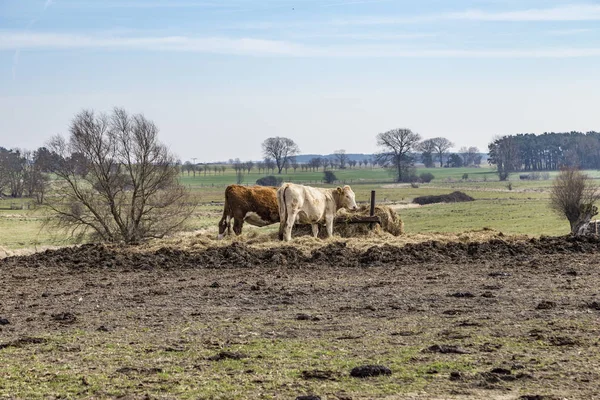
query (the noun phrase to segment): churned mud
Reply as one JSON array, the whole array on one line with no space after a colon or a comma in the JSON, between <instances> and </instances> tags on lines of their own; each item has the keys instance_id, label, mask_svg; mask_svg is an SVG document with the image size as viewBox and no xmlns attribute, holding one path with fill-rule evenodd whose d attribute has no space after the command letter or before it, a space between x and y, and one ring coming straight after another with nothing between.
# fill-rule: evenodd
<instances>
[{"instance_id":1,"label":"churned mud","mask_svg":"<svg viewBox=\"0 0 600 400\"><path fill-rule=\"evenodd\" d=\"M165 248L153 251L96 245L85 245L0 260L0 375L12 377L0 383L0 396L27 398L31 384L18 368L27 368L30 378L44 383L52 366L67 363L76 380L39 387L39 397L68 396L95 398L119 397L180 398L191 390L197 398L292 398L317 394L323 399L412 398L595 398L600 376L600 241L596 238L543 238L526 240L455 243L426 242L398 247L384 244L361 250L347 247L343 242L333 242L307 253L290 246L259 250L239 243L197 251ZM292 343L325 350L322 356L303 348L275 357L279 347ZM206 388L212 392L193 392L201 380L219 382L224 376L228 389ZM363 365L369 368L358 381L350 373ZM125 357L120 348L130 348L134 356ZM290 371L277 378L275 370Z\"/></svg>"}]
</instances>

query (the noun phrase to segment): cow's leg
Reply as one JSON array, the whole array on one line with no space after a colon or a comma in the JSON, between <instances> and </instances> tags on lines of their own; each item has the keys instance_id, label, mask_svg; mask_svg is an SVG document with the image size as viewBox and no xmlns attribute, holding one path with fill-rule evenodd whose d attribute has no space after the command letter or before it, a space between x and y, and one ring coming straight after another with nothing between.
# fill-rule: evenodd
<instances>
[{"instance_id":1,"label":"cow's leg","mask_svg":"<svg viewBox=\"0 0 600 400\"><path fill-rule=\"evenodd\" d=\"M326 223L327 238L332 237L333 233L333 222L334 218L333 215L329 217L327 217L327 215L325 219Z\"/></svg>"},{"instance_id":2,"label":"cow's leg","mask_svg":"<svg viewBox=\"0 0 600 400\"><path fill-rule=\"evenodd\" d=\"M290 211L287 219L285 225L284 236L284 240L287 241L291 241L291 235L292 229L297 217L298 213L298 211Z\"/></svg>"},{"instance_id":3,"label":"cow's leg","mask_svg":"<svg viewBox=\"0 0 600 400\"><path fill-rule=\"evenodd\" d=\"M232 233L231 230L231 217L229 216L226 217L227 228L227 232L230 237Z\"/></svg>"},{"instance_id":4,"label":"cow's leg","mask_svg":"<svg viewBox=\"0 0 600 400\"><path fill-rule=\"evenodd\" d=\"M233 229L236 235L241 235L244 221L242 218L234 218L234 222Z\"/></svg>"},{"instance_id":5,"label":"cow's leg","mask_svg":"<svg viewBox=\"0 0 600 400\"><path fill-rule=\"evenodd\" d=\"M313 224L311 224L313 237L317 238L318 236L319 228L319 224L315 223Z\"/></svg>"}]
</instances>

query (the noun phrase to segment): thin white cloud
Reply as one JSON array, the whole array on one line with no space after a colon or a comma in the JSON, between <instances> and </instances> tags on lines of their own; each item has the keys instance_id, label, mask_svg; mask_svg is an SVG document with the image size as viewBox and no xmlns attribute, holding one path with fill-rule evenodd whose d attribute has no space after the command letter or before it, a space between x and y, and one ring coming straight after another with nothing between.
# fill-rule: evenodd
<instances>
[{"instance_id":1,"label":"thin white cloud","mask_svg":"<svg viewBox=\"0 0 600 400\"><path fill-rule=\"evenodd\" d=\"M308 33L294 34L293 37L298 38L320 38L343 39L378 41L385 41L406 40L428 38L436 37L440 35L436 33L382 33L372 32L370 33Z\"/></svg>"},{"instance_id":2,"label":"thin white cloud","mask_svg":"<svg viewBox=\"0 0 600 400\"><path fill-rule=\"evenodd\" d=\"M463 11L438 14L390 17L375 16L333 20L333 23L339 25L385 25L445 21L468 21L491 22L517 22L584 21L595 21L600 20L600 5L596 4L573 4L569 5L559 6L548 8L543 8L508 11L497 11L467 10Z\"/></svg>"},{"instance_id":3,"label":"thin white cloud","mask_svg":"<svg viewBox=\"0 0 600 400\"><path fill-rule=\"evenodd\" d=\"M92 1L87 1L67 2L61 3L64 7L75 8L136 8L140 9L169 8L189 8L220 7L224 4L214 1L143 1L139 0L135 1L104 1L94 0ZM52 2L55 0L49 0Z\"/></svg>"},{"instance_id":4,"label":"thin white cloud","mask_svg":"<svg viewBox=\"0 0 600 400\"><path fill-rule=\"evenodd\" d=\"M311 50L303 45L281 41L246 38L227 38L174 36L154 37L98 37L94 36L52 33L4 33L0 32L0 50L33 49L77 49L96 48L165 51L198 52L249 55L296 55L307 56L311 55Z\"/></svg>"},{"instance_id":5,"label":"thin white cloud","mask_svg":"<svg viewBox=\"0 0 600 400\"><path fill-rule=\"evenodd\" d=\"M246 38L169 36L159 37L106 37L52 33L0 32L0 50L74 50L99 48L109 50L165 51L255 56L318 57L322 58L335 57L345 57L366 58L370 57L387 58L557 58L596 57L600 56L600 48L571 48L495 49L481 50L459 49L434 49L404 48L394 44L328 45L306 45L295 42Z\"/></svg>"},{"instance_id":6,"label":"thin white cloud","mask_svg":"<svg viewBox=\"0 0 600 400\"><path fill-rule=\"evenodd\" d=\"M45 4L44 5L44 10L45 10L49 7L54 3L54 0L46 0Z\"/></svg>"},{"instance_id":7,"label":"thin white cloud","mask_svg":"<svg viewBox=\"0 0 600 400\"><path fill-rule=\"evenodd\" d=\"M576 28L574 29L570 29L556 30L548 31L547 34L554 36L569 36L582 34L596 31L593 29L580 28Z\"/></svg>"},{"instance_id":8,"label":"thin white cloud","mask_svg":"<svg viewBox=\"0 0 600 400\"><path fill-rule=\"evenodd\" d=\"M369 4L387 2L392 1L390 0L348 0L350 1L338 2L334 3L322 4L321 7L330 7L343 6L361 4Z\"/></svg>"}]
</instances>

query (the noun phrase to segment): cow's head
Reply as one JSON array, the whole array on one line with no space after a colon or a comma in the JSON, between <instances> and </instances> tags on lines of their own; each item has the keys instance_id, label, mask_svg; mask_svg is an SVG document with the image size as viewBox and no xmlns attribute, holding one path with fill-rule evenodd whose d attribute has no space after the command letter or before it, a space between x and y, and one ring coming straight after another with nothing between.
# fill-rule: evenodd
<instances>
[{"instance_id":1,"label":"cow's head","mask_svg":"<svg viewBox=\"0 0 600 400\"><path fill-rule=\"evenodd\" d=\"M217 240L221 240L225 236L226 230L228 234L230 230L230 219L231 218L227 217L226 218L222 218L220 222L219 221L218 230L219 232Z\"/></svg>"},{"instance_id":2,"label":"cow's head","mask_svg":"<svg viewBox=\"0 0 600 400\"><path fill-rule=\"evenodd\" d=\"M355 194L349 185L345 185L343 188L339 187L336 189L339 199L338 204L339 208L345 208L351 210L356 210L358 207L355 201Z\"/></svg>"}]
</instances>

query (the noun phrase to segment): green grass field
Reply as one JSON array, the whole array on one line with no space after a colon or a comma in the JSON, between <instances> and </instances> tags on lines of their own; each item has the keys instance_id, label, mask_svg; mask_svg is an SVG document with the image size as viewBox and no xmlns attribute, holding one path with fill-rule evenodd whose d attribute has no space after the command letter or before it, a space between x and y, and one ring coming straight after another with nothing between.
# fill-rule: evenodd
<instances>
[{"instance_id":1,"label":"green grass field","mask_svg":"<svg viewBox=\"0 0 600 400\"><path fill-rule=\"evenodd\" d=\"M552 180L540 180L534 181L520 180L518 174L514 174L508 182L500 182L492 168L445 168L419 169L417 173L430 172L436 177L432 182L413 187L407 184L395 184L386 169L351 169L335 172L340 181L352 185L359 202L368 203L372 189L376 191L377 201L397 205L409 204L416 196L445 194L459 189L475 198L476 202L432 205L416 208L401 208L399 212L404 222L406 233L449 232L461 232L486 228L497 230L507 234L525 234L533 236L567 234L569 230L567 221L554 215L547 207ZM0 246L6 250L64 245L74 243L66 234L46 229L43 225L49 214L42 208L34 208L29 199L5 199L0 201ZM224 188L237 181L233 170L228 170L223 174L200 174L195 177L182 175L181 180L191 190L198 205L194 214L188 225L187 230L215 229L221 213ZM295 173L282 174L283 180L323 186L337 186L321 184L322 172L303 172L299 170ZM263 175L254 171L248 175L244 175L244 184L252 184ZM588 171L589 176L600 178L600 171ZM468 179L462 180L463 174L469 174ZM551 173L552 179L557 173Z\"/></svg>"}]
</instances>

